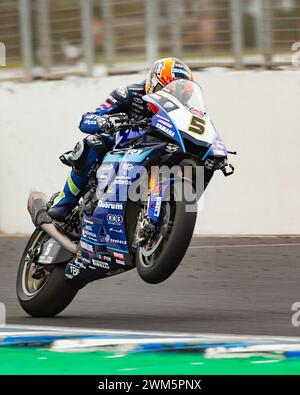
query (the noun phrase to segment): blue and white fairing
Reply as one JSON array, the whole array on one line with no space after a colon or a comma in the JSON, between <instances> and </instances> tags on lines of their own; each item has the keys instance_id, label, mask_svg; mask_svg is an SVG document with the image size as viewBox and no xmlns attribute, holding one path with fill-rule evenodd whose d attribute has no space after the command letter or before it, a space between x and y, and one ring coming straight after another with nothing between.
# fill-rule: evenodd
<instances>
[{"instance_id":1,"label":"blue and white fairing","mask_svg":"<svg viewBox=\"0 0 300 395\"><path fill-rule=\"evenodd\" d=\"M206 106L201 88L198 84L193 81L183 80L177 80L172 82L158 92L145 96L142 98L156 107L158 111L152 119L152 125L161 132L176 141L183 152L186 152L183 137L207 149L204 155L201 159L205 159L208 156L216 156L227 157L227 151L226 147L215 128L207 112Z\"/></svg>"},{"instance_id":2,"label":"blue and white fairing","mask_svg":"<svg viewBox=\"0 0 300 395\"><path fill-rule=\"evenodd\" d=\"M162 147L166 144L158 142L151 144L147 144L136 149L118 150L107 154L97 172L97 180L98 184L97 193L99 200L96 208L91 217L84 214L82 225L82 234L79 245L80 249L77 258L69 264L66 273L66 277L72 279L77 279L81 281L90 281L96 279L114 275L129 270L135 266L128 248L125 222L126 210L126 204L129 189L134 183L138 179L147 171L145 167L152 157L161 156Z\"/></svg>"}]
</instances>

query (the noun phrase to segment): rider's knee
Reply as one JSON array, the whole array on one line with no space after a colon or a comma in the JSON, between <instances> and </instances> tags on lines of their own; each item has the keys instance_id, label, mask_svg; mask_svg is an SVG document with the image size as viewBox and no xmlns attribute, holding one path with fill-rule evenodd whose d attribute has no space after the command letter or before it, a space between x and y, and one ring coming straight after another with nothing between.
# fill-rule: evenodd
<instances>
[{"instance_id":1,"label":"rider's knee","mask_svg":"<svg viewBox=\"0 0 300 395\"><path fill-rule=\"evenodd\" d=\"M83 140L78 142L77 143L71 153L70 152L69 159L70 161L74 170L81 171L84 167L89 153L89 149L90 149L86 141L86 139Z\"/></svg>"}]
</instances>

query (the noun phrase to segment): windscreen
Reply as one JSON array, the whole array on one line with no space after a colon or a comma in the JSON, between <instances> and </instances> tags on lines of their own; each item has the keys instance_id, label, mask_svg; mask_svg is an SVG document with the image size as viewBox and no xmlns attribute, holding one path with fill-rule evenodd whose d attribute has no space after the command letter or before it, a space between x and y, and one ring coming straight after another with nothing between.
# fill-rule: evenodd
<instances>
[{"instance_id":1,"label":"windscreen","mask_svg":"<svg viewBox=\"0 0 300 395\"><path fill-rule=\"evenodd\" d=\"M206 146L213 143L217 137L217 133L207 113L206 106L201 88L196 82L188 80L180 79L172 82L165 86L162 90L144 97L144 100L148 101L153 104L154 109L160 112L152 118L152 125L156 128L172 137L180 143L180 136L176 136L173 125L181 133L187 134L195 141L199 144ZM159 107L155 108L156 102ZM173 126L169 123L172 122ZM153 111L155 115L157 113Z\"/></svg>"},{"instance_id":2,"label":"windscreen","mask_svg":"<svg viewBox=\"0 0 300 395\"><path fill-rule=\"evenodd\" d=\"M181 79L171 82L162 89L158 94L164 95L164 93L171 95L174 97L191 112L197 115L203 116L206 112L206 106L203 94L201 89L199 85L193 81Z\"/></svg>"}]
</instances>

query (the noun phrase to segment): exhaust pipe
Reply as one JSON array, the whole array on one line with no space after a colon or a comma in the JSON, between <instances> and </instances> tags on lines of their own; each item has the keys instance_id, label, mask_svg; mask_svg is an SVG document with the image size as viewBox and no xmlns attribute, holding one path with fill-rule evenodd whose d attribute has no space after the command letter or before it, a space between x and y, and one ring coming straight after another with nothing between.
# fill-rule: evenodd
<instances>
[{"instance_id":1,"label":"exhaust pipe","mask_svg":"<svg viewBox=\"0 0 300 395\"><path fill-rule=\"evenodd\" d=\"M52 218L48 214L47 197L43 193L39 192L31 192L28 199L28 210L31 216L32 221L36 227L40 227L42 229L68 251L74 255L76 255L77 251L77 246L64 234L52 223Z\"/></svg>"}]
</instances>

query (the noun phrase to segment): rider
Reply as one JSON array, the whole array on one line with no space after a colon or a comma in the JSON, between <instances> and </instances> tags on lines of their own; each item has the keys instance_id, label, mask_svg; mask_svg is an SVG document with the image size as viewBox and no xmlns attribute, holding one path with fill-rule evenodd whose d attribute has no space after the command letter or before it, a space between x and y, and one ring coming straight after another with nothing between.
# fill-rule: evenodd
<instances>
[{"instance_id":1,"label":"rider","mask_svg":"<svg viewBox=\"0 0 300 395\"><path fill-rule=\"evenodd\" d=\"M151 118L153 114L148 105L142 98L145 94L155 93L169 83L177 79L182 79L193 80L193 76L191 71L187 65L180 60L172 57L157 60L150 69L146 80L138 84L133 84L126 87L121 87L113 91L103 103L92 113L88 112L83 115L79 127L82 132L89 134L89 136L76 144L75 148L61 157L61 161L72 165L72 170L69 175L63 190L56 199L49 211L49 215L55 220L62 221L73 209L77 204L87 184L89 176L89 171L97 159L101 162L107 152L113 148L114 144L114 138L109 132L113 130L114 124L110 115L125 113L129 118L136 121L147 118ZM119 115L114 115L114 120Z\"/></svg>"}]
</instances>

